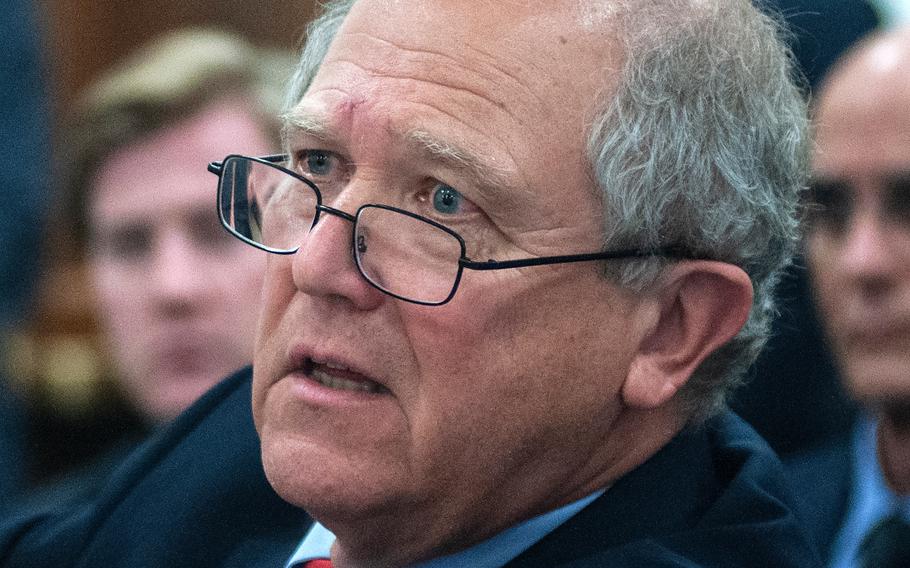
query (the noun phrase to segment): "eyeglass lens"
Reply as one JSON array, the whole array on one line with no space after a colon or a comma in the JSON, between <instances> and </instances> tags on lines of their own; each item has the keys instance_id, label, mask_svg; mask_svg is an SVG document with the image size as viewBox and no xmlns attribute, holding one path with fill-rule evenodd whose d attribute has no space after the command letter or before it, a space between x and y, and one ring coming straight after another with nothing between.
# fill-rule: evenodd
<instances>
[{"instance_id":1,"label":"eyeglass lens","mask_svg":"<svg viewBox=\"0 0 910 568\"><path fill-rule=\"evenodd\" d=\"M375 285L397 296L428 303L440 303L448 298L458 279L459 265L458 261L462 254L460 242L451 234L423 220L392 209L371 206L362 207L358 215L354 236L355 240L355 257L363 275Z\"/></svg>"},{"instance_id":2,"label":"eyeglass lens","mask_svg":"<svg viewBox=\"0 0 910 568\"><path fill-rule=\"evenodd\" d=\"M221 217L228 228L244 238L274 251L291 252L298 248L312 225L318 201L317 193L304 182L271 165L239 157L230 157L224 162L220 185L219 204Z\"/></svg>"}]
</instances>

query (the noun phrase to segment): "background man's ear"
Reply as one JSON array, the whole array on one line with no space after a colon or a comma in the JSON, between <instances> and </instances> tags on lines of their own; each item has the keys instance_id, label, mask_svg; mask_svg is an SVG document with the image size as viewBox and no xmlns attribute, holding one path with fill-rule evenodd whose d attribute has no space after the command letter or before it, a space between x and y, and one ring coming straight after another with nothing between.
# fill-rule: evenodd
<instances>
[{"instance_id":1,"label":"background man's ear","mask_svg":"<svg viewBox=\"0 0 910 568\"><path fill-rule=\"evenodd\" d=\"M748 318L752 303L753 291L750 279L742 269L730 264L712 261L686 261L671 267L651 293L653 297L652 309L643 311L643 316L650 319L622 390L623 399L626 405L640 409L655 409L668 402L685 383L697 367L705 358L738 333Z\"/></svg>"}]
</instances>

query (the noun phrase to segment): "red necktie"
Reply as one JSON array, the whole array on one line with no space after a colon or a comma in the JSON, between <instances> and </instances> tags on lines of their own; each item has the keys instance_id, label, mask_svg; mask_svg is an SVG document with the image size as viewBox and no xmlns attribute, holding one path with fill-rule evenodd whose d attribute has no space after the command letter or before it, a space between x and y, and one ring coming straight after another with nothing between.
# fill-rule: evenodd
<instances>
[{"instance_id":1,"label":"red necktie","mask_svg":"<svg viewBox=\"0 0 910 568\"><path fill-rule=\"evenodd\" d=\"M313 559L315 560L310 560L303 564L303 568L332 568L332 562L328 559Z\"/></svg>"}]
</instances>

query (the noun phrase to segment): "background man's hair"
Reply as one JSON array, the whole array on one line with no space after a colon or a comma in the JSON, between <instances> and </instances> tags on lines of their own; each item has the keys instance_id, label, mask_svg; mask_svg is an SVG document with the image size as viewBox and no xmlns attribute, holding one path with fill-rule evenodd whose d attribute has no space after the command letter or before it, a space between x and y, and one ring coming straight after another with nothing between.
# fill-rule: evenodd
<instances>
[{"instance_id":1,"label":"background man's hair","mask_svg":"<svg viewBox=\"0 0 910 568\"><path fill-rule=\"evenodd\" d=\"M294 68L294 54L256 48L237 35L213 29L191 28L165 35L145 46L94 82L78 98L64 130L59 176L63 193L58 203L62 210L52 218L64 218L72 248L70 254L81 256L85 251L90 230L86 210L91 181L101 163L117 150L159 129L191 116L216 100L233 96L241 96L248 109L263 127L263 132L273 137L277 151L280 144L280 117L289 78ZM142 175L154 175L154 172L136 172L136 182L141 183Z\"/></svg>"},{"instance_id":2,"label":"background man's hair","mask_svg":"<svg viewBox=\"0 0 910 568\"><path fill-rule=\"evenodd\" d=\"M749 320L738 335L701 364L679 395L695 421L704 419L723 407L727 394L738 384L766 342L775 308L774 291L783 271L791 261L798 242L798 203L806 183L809 151L806 105L793 59L785 43L783 26L774 18L756 9L749 0L625 0L611 3L609 23L626 57L614 89L601 94L587 144L592 173L600 188L605 217L604 248L656 248L662 245L682 245L692 253L741 266L751 278L755 293ZM294 105L306 91L354 0L341 0L327 3L322 14L308 27L308 38L289 92L288 105ZM668 261L652 259L604 264L607 275L630 288L643 289L655 282Z\"/></svg>"}]
</instances>

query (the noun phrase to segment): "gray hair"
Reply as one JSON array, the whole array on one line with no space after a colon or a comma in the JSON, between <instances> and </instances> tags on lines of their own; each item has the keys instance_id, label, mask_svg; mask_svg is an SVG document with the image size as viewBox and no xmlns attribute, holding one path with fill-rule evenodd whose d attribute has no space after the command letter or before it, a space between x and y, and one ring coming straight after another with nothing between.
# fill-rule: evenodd
<instances>
[{"instance_id":1,"label":"gray hair","mask_svg":"<svg viewBox=\"0 0 910 568\"><path fill-rule=\"evenodd\" d=\"M291 109L300 101L316 74L334 38L344 19L357 0L334 0L322 5L322 12L306 28L306 39L297 68L291 80L286 101L286 109Z\"/></svg>"},{"instance_id":2,"label":"gray hair","mask_svg":"<svg viewBox=\"0 0 910 568\"><path fill-rule=\"evenodd\" d=\"M709 2L689 0L632 0L618 3L618 37L627 55L616 92L606 103L590 134L589 153L596 178L603 190L606 226L605 247L680 245L694 254L738 265L749 275L754 289L753 305L747 323L732 340L708 357L689 380L680 395L697 418L704 418L721 408L727 395L741 380L765 344L775 310L775 290L784 268L790 263L798 242L798 202L806 183L809 155L806 101L796 84L791 55L782 40L782 28L775 19L756 10L748 0ZM618 275L626 286L642 287L654 281L665 262L654 260L625 264Z\"/></svg>"},{"instance_id":3,"label":"gray hair","mask_svg":"<svg viewBox=\"0 0 910 568\"><path fill-rule=\"evenodd\" d=\"M618 40L626 56L615 91L604 95L589 134L588 149L592 171L601 189L605 216L604 248L655 248L676 244L696 255L742 266L754 286L754 299L749 319L737 336L702 362L679 395L696 422L721 409L729 392L740 382L766 342L775 308L774 291L783 271L791 261L798 242L798 202L806 181L809 154L806 102L800 90L790 54L783 40L783 28L774 18L755 9L749 0L620 0L611 7ZM355 0L328 2L322 15L309 26L307 42L289 92L289 105L299 101L315 75L338 28ZM607 276L632 289L642 290L655 282L669 260L647 259L606 265Z\"/></svg>"}]
</instances>

